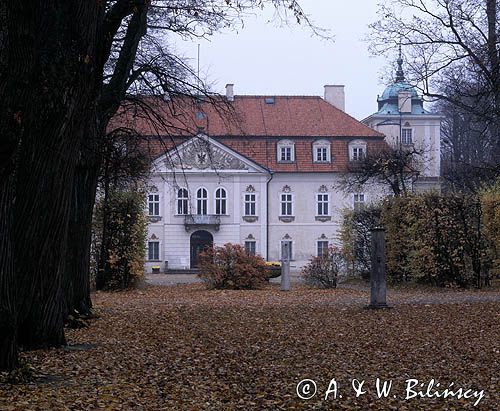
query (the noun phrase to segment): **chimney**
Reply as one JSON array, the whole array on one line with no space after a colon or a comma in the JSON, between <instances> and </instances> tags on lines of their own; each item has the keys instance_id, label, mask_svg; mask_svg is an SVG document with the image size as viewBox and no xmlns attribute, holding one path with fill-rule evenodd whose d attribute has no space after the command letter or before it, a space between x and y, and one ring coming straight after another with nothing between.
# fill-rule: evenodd
<instances>
[{"instance_id":1,"label":"chimney","mask_svg":"<svg viewBox=\"0 0 500 411\"><path fill-rule=\"evenodd\" d=\"M324 85L324 100L331 104L340 110L345 111L345 98L344 85Z\"/></svg>"},{"instance_id":2,"label":"chimney","mask_svg":"<svg viewBox=\"0 0 500 411\"><path fill-rule=\"evenodd\" d=\"M233 87L234 89L234 84L226 84L225 89L226 87L226 99L229 101L234 101L234 92Z\"/></svg>"}]
</instances>

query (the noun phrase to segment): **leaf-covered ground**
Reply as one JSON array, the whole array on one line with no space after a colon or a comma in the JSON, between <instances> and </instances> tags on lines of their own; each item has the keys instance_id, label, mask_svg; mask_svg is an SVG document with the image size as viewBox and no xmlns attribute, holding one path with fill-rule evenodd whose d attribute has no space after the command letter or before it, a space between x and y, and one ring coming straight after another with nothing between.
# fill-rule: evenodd
<instances>
[{"instance_id":1,"label":"leaf-covered ground","mask_svg":"<svg viewBox=\"0 0 500 411\"><path fill-rule=\"evenodd\" d=\"M43 350L22 354L39 375L34 382L18 385L0 384L0 410L7 410L289 410L328 409L369 410L461 410L466 409L497 410L500 403L500 292L402 290L390 292L388 297L393 306L391 310L375 311L363 309L370 297L365 289L345 288L331 291L310 289L296 284L289 293L279 292L279 285L272 284L259 291L207 291L201 283L166 287L148 287L142 290L118 293L96 293L92 299L102 318L92 321L91 328L67 331L69 346L64 349ZM476 398L406 398L406 380L416 379L424 393L431 379L440 384L438 392L446 388L476 391L484 390L484 397L475 408ZM297 384L304 379L313 379L318 393L308 401L297 396ZM392 388L387 398L378 398L375 387L377 377L386 382L392 379ZM361 388L365 393L356 398L352 380L365 381ZM333 392L324 400L327 389L333 378L337 385L336 399ZM311 396L313 387L302 384L301 396Z\"/></svg>"}]
</instances>

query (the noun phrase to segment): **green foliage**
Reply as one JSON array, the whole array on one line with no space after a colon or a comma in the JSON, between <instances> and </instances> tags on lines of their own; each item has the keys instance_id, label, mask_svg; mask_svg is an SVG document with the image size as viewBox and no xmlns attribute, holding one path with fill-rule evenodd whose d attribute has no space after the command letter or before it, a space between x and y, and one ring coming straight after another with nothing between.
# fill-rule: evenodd
<instances>
[{"instance_id":1,"label":"green foliage","mask_svg":"<svg viewBox=\"0 0 500 411\"><path fill-rule=\"evenodd\" d=\"M324 255L311 258L308 264L302 269L302 274L306 284L322 288L336 288L337 286L338 277L343 271L345 267L345 259L341 251L334 247L329 247Z\"/></svg>"},{"instance_id":2,"label":"green foliage","mask_svg":"<svg viewBox=\"0 0 500 411\"><path fill-rule=\"evenodd\" d=\"M481 203L484 241L487 245L484 258L489 264L484 268L490 271L490 277L500 277L500 179L498 179L495 184L480 191L480 199Z\"/></svg>"},{"instance_id":3,"label":"green foliage","mask_svg":"<svg viewBox=\"0 0 500 411\"><path fill-rule=\"evenodd\" d=\"M363 275L369 269L370 241L369 229L379 217L381 223L386 229L386 264L388 278L393 281L415 280L424 283L442 286L454 284L464 288L473 285L481 286L489 283L492 276L498 274L500 241L500 213L498 205L500 201L499 183L476 195L427 193L387 199L378 206L366 210L346 212L341 235L351 274Z\"/></svg>"},{"instance_id":4,"label":"green foliage","mask_svg":"<svg viewBox=\"0 0 500 411\"><path fill-rule=\"evenodd\" d=\"M135 191L111 191L106 201L102 199L96 204L94 223L94 250L97 254L96 261L101 261L96 276L96 284L98 289L123 289L134 287L144 274L145 246L147 227L147 221L144 210L144 193ZM102 244L102 235L105 231L106 244Z\"/></svg>"},{"instance_id":5,"label":"green foliage","mask_svg":"<svg viewBox=\"0 0 500 411\"><path fill-rule=\"evenodd\" d=\"M268 269L262 257L249 255L241 245L228 243L221 247L213 246L208 248L200 254L200 268L201 272L199 276L207 284L209 288L218 289L255 289L268 279Z\"/></svg>"},{"instance_id":6,"label":"green foliage","mask_svg":"<svg viewBox=\"0 0 500 411\"><path fill-rule=\"evenodd\" d=\"M343 244L343 252L346 264L347 275L360 275L364 278L369 278L370 268L370 245L371 239L370 232L370 228L379 224L381 210L379 206L372 205L368 205L357 210L344 213L344 218L340 233L341 240Z\"/></svg>"}]
</instances>

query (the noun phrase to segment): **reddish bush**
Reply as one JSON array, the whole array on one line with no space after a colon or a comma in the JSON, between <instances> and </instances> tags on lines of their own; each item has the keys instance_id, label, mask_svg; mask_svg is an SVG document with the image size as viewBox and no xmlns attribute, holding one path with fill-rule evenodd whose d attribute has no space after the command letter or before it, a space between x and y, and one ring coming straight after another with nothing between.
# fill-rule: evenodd
<instances>
[{"instance_id":1,"label":"reddish bush","mask_svg":"<svg viewBox=\"0 0 500 411\"><path fill-rule=\"evenodd\" d=\"M221 247L214 246L207 248L204 252L200 254L200 272L199 276L207 284L209 288L220 289L255 289L268 279L268 270L262 257L248 255L242 246L229 243Z\"/></svg>"},{"instance_id":2,"label":"reddish bush","mask_svg":"<svg viewBox=\"0 0 500 411\"><path fill-rule=\"evenodd\" d=\"M345 268L345 260L340 250L334 247L329 247L327 251L324 255L312 258L308 264L303 269L302 274L305 282L310 285L322 288L336 288L338 277Z\"/></svg>"}]
</instances>

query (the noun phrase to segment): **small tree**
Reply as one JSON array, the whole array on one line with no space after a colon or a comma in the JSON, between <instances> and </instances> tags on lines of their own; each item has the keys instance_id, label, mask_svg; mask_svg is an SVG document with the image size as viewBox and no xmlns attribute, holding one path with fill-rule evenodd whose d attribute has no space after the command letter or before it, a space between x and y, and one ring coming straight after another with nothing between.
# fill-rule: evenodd
<instances>
[{"instance_id":1,"label":"small tree","mask_svg":"<svg viewBox=\"0 0 500 411\"><path fill-rule=\"evenodd\" d=\"M268 269L263 258L259 256L249 255L241 245L228 243L221 247L213 246L208 248L200 254L200 272L199 277L207 284L209 288L218 289L255 289L264 283L267 279L269 274Z\"/></svg>"},{"instance_id":2,"label":"small tree","mask_svg":"<svg viewBox=\"0 0 500 411\"><path fill-rule=\"evenodd\" d=\"M96 275L96 288L109 290L116 289L124 289L132 287L143 277L144 268L147 221L144 211L144 196L143 192L121 191L112 191L108 198L106 220L103 219L103 205L100 201L96 207L94 226L94 232L97 236L105 230L107 234L104 246L100 245L104 238L96 238L96 246L94 250L98 252L104 250L105 255L97 256L97 260L104 261L104 264L100 265ZM106 229L102 230L102 224L106 224Z\"/></svg>"},{"instance_id":3,"label":"small tree","mask_svg":"<svg viewBox=\"0 0 500 411\"><path fill-rule=\"evenodd\" d=\"M388 187L396 197L405 195L412 190L413 182L420 176L420 167L419 163L422 157L423 152L412 147L407 147L395 149L387 147L386 149L373 152L367 155L363 159L356 161L350 161L346 172L339 183L340 188L347 192L357 191L362 187L375 181L377 181Z\"/></svg>"},{"instance_id":4,"label":"small tree","mask_svg":"<svg viewBox=\"0 0 500 411\"><path fill-rule=\"evenodd\" d=\"M308 264L303 269L302 274L306 284L322 288L336 288L339 276L345 269L345 260L341 251L335 247L329 247L323 255L311 258Z\"/></svg>"},{"instance_id":5,"label":"small tree","mask_svg":"<svg viewBox=\"0 0 500 411\"><path fill-rule=\"evenodd\" d=\"M359 276L368 279L370 275L371 263L371 237L370 228L379 225L381 212L381 207L378 205L369 205L355 210L346 210L343 214L343 223L341 229L340 235L342 243L344 257L346 261L346 267L348 275Z\"/></svg>"}]
</instances>

